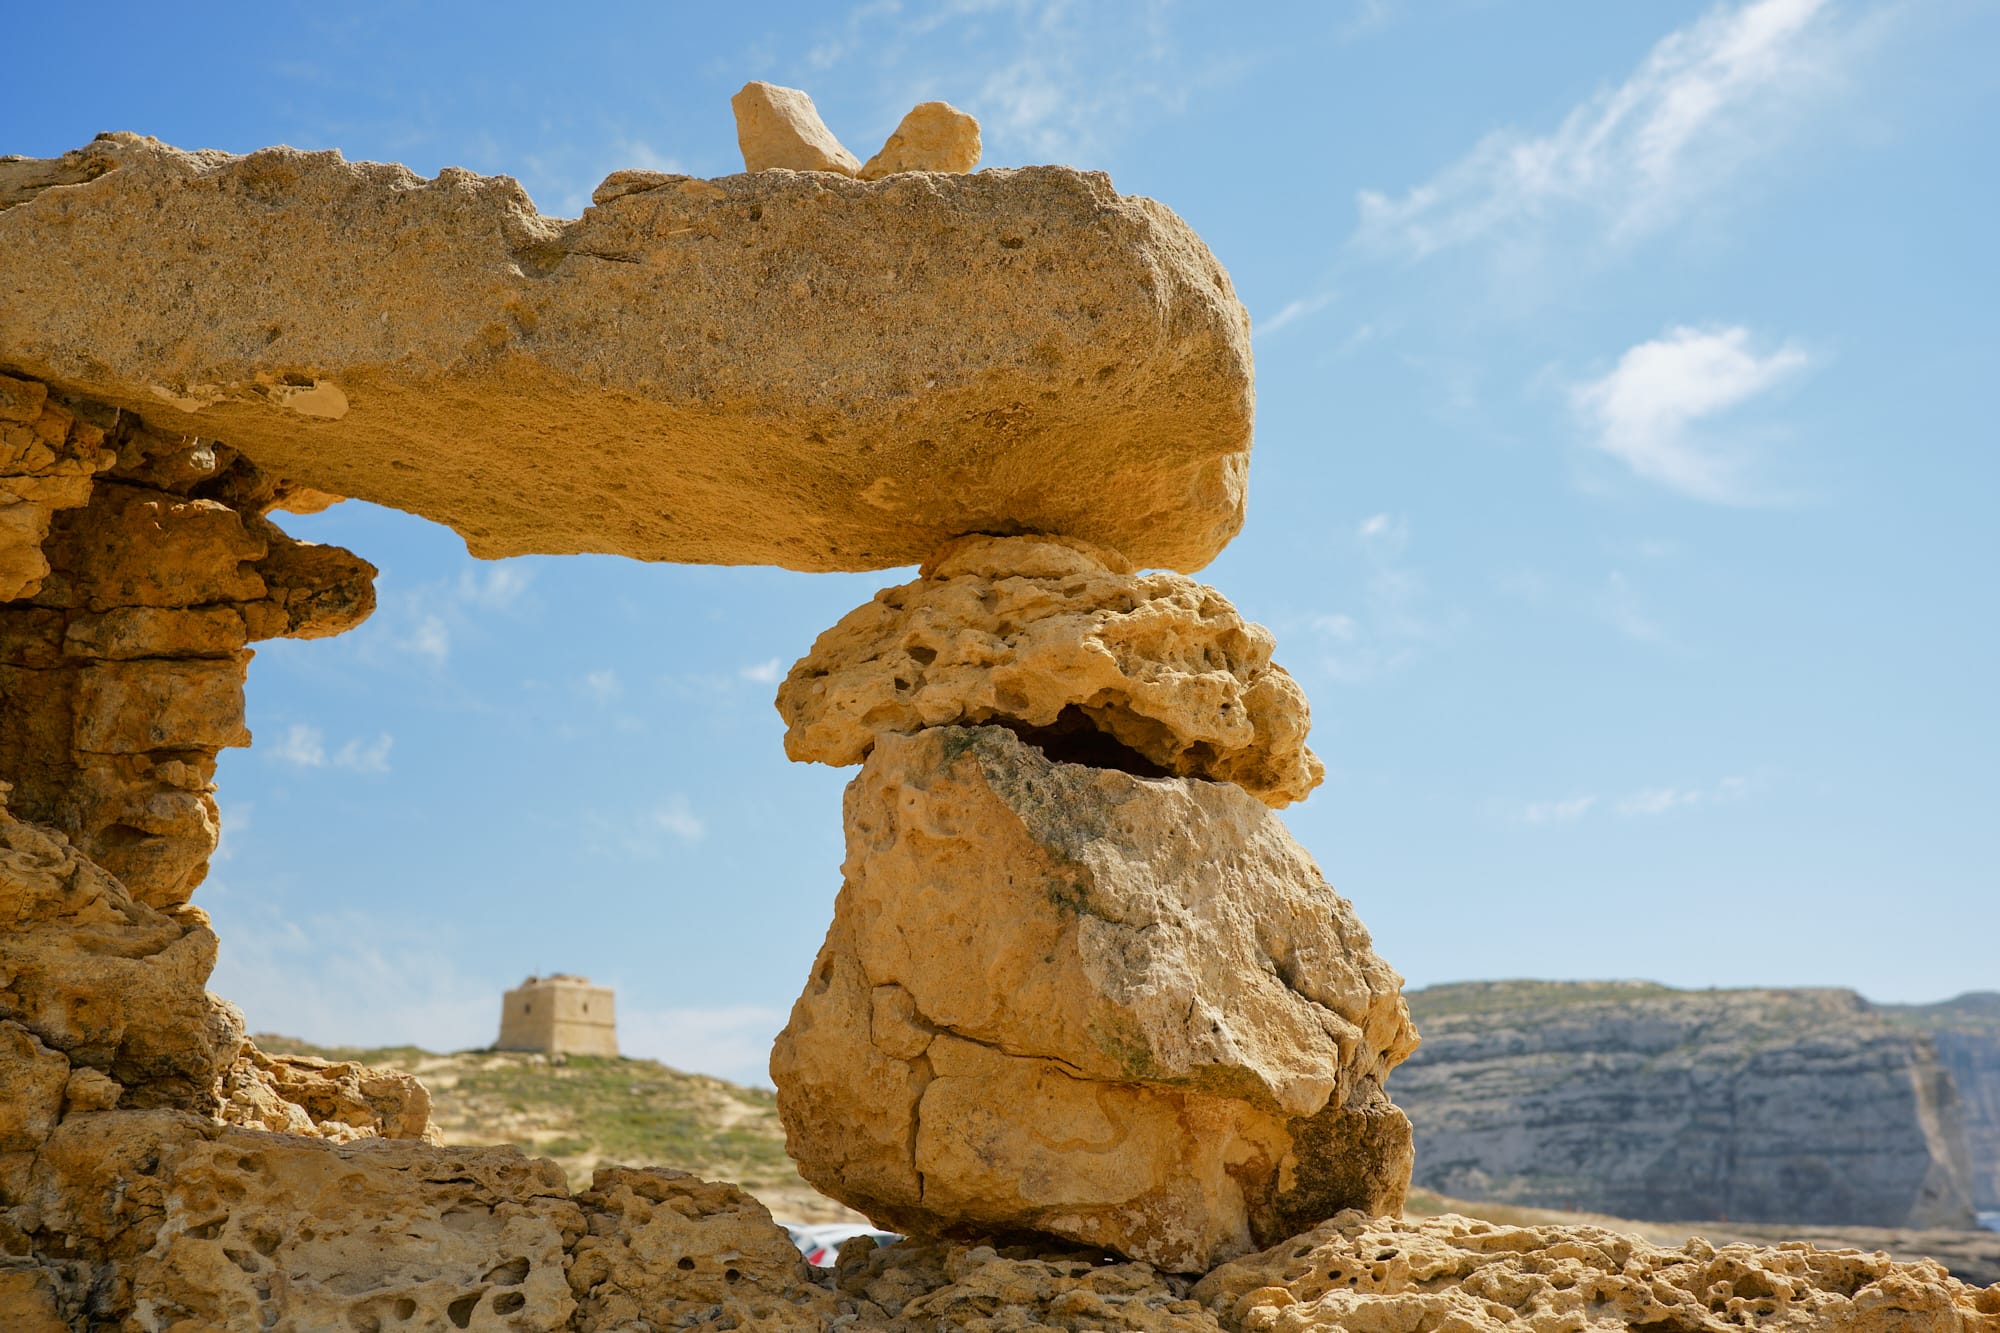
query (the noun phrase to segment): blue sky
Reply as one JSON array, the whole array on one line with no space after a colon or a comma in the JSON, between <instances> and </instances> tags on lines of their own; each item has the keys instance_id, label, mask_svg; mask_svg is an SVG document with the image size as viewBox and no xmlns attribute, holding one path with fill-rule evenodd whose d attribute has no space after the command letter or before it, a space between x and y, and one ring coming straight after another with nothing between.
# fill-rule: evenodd
<instances>
[{"instance_id":1,"label":"blue sky","mask_svg":"<svg viewBox=\"0 0 2000 1333\"><path fill-rule=\"evenodd\" d=\"M114 127L237 152L275 143L518 177L545 212L573 217L608 171L640 165L714 176L740 169L727 98L750 77L805 87L851 150L866 158L914 101L943 97L981 118L988 166L1057 161L1098 169L1187 217L1228 267L1257 327L1259 411L1246 531L1203 575L1267 626L1311 697L1327 785L1284 817L1412 984L1497 976L1646 977L1682 985L1833 984L1900 1001L2000 986L1995 425L2000 9L1970 0L1539 5L1455 2L1233 6L964 0L946 4L549 8L505 4L181 9L45 6L18 18L0 150L50 156ZM221 762L225 847L200 895L224 940L214 985L258 1026L330 1041L475 1045L493 1039L500 990L530 972L571 969L617 985L627 1051L753 1081L829 919L841 855L840 772L785 763L772 691L816 634L897 575L643 566L599 557L474 562L448 530L352 502L285 525L378 563L381 611L343 639L264 645L249 674L254 746Z\"/></svg>"}]
</instances>

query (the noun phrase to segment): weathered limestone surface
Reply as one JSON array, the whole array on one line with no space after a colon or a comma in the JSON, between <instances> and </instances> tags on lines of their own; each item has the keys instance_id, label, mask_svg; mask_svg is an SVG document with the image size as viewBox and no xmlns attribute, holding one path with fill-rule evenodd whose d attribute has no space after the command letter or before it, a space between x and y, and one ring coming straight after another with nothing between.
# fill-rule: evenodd
<instances>
[{"instance_id":1,"label":"weathered limestone surface","mask_svg":"<svg viewBox=\"0 0 2000 1333\"><path fill-rule=\"evenodd\" d=\"M821 119L809 95L801 90L752 80L731 99L745 170L753 172L777 168L799 171L830 172L852 177L858 174L860 161L843 147Z\"/></svg>"},{"instance_id":2,"label":"weathered limestone surface","mask_svg":"<svg viewBox=\"0 0 2000 1333\"><path fill-rule=\"evenodd\" d=\"M886 568L919 561L944 540L971 531L1056 531L1103 543L1146 565L1199 569L1241 524L1253 404L1248 321L1221 267L1185 224L1157 202L1118 195L1104 176L1055 166L856 181L823 173L755 172L713 181L623 172L577 222L542 218L515 182L452 169L425 181L400 166L346 162L335 152L187 153L135 135L114 135L53 161L0 160L0 367L137 414L162 434L222 441L295 486L393 505L452 525L478 556L599 551L660 560L774 564L805 570Z\"/></svg>"},{"instance_id":3,"label":"weathered limestone surface","mask_svg":"<svg viewBox=\"0 0 2000 1333\"><path fill-rule=\"evenodd\" d=\"M1415 1330L1452 1330L1457 1333L1563 1329L1581 1333L1624 1333L1628 1330L1784 1330L1811 1333L1887 1330L1987 1333L2000 1328L2000 1286L1971 1289L1933 1263L1900 1264L1881 1254L1820 1251L1805 1245L1713 1247L1697 1239L1676 1250L1592 1227L1506 1227L1450 1215L1413 1222L1348 1213L1282 1245L1215 1270L1191 1294L1228 1329L1272 1333L1410 1333Z\"/></svg>"},{"instance_id":4,"label":"weathered limestone surface","mask_svg":"<svg viewBox=\"0 0 2000 1333\"><path fill-rule=\"evenodd\" d=\"M1235 783L1274 807L1301 800L1323 779L1323 765L1305 744L1311 716L1302 689L1271 657L1273 640L1264 627L1245 621L1218 591L1170 572L1136 575L1119 554L1070 539L971 536L948 543L932 556L917 581L886 589L824 633L781 685L777 707L787 723L786 748L791 759L841 765L861 762L881 735L943 725L1003 722L1057 752L1154 771Z\"/></svg>"},{"instance_id":5,"label":"weathered limestone surface","mask_svg":"<svg viewBox=\"0 0 2000 1333\"><path fill-rule=\"evenodd\" d=\"M104 448L104 432L48 398L47 387L39 382L0 375L0 603L35 594L50 568L41 550L55 510L78 507L89 499L92 475L115 465L116 452Z\"/></svg>"},{"instance_id":6,"label":"weathered limestone surface","mask_svg":"<svg viewBox=\"0 0 2000 1333\"><path fill-rule=\"evenodd\" d=\"M1419 1184L1456 1197L1592 1211L1640 1219L1963 1228L1972 1224L1972 1178L1958 1092L1928 1037L1887 1020L1853 992L1830 990L1679 991L1643 983L1500 982L1431 987L1409 1000L1426 1036L1423 1047L1397 1075L1394 1092L1416 1126Z\"/></svg>"},{"instance_id":7,"label":"weathered limestone surface","mask_svg":"<svg viewBox=\"0 0 2000 1333\"><path fill-rule=\"evenodd\" d=\"M942 101L918 103L904 118L882 147L857 173L866 181L901 172L920 171L964 173L976 168L983 148L978 124L973 117Z\"/></svg>"},{"instance_id":8,"label":"weathered limestone surface","mask_svg":"<svg viewBox=\"0 0 2000 1333\"><path fill-rule=\"evenodd\" d=\"M1070 1238L1179 1270L1196 1270L1296 1231L1347 1206L1398 1210L1410 1169L1407 1123L1382 1094L1382 1081L1416 1044L1393 971L1372 952L1367 932L1269 811L1235 787L1052 762L1002 727L884 735L845 797L849 853L833 926L771 1063L790 1150L809 1181L893 1229L933 1234L1026 1229Z\"/></svg>"},{"instance_id":9,"label":"weathered limestone surface","mask_svg":"<svg viewBox=\"0 0 2000 1333\"><path fill-rule=\"evenodd\" d=\"M249 744L242 696L250 642L273 637L312 638L342 632L374 609L373 566L338 548L294 541L262 515L296 493L224 446L154 434L132 416L86 402L65 406L42 393L40 421L60 417L70 441L92 454L91 471L64 478L70 488L33 549L31 594L0 605L0 780L12 781L15 814L55 825L145 902L165 909L185 902L202 879L219 833L212 783L218 749Z\"/></svg>"}]
</instances>

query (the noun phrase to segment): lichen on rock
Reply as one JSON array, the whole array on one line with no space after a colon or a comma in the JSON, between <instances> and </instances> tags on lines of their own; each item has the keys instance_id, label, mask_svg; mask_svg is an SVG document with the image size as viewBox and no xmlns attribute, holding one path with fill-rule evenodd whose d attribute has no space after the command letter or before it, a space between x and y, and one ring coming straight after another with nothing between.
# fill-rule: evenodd
<instances>
[{"instance_id":1,"label":"lichen on rock","mask_svg":"<svg viewBox=\"0 0 2000 1333\"><path fill-rule=\"evenodd\" d=\"M1274 807L1301 800L1323 779L1324 766L1305 744L1311 716L1302 689L1272 658L1273 639L1262 626L1247 622L1219 592L1176 573L1137 574L1119 553L1066 538L969 536L944 544L913 582L889 588L822 634L780 687L777 705L787 724L786 752L795 761L848 765L863 760L882 736L944 725L1008 724L1055 755L1236 784Z\"/></svg>"}]
</instances>

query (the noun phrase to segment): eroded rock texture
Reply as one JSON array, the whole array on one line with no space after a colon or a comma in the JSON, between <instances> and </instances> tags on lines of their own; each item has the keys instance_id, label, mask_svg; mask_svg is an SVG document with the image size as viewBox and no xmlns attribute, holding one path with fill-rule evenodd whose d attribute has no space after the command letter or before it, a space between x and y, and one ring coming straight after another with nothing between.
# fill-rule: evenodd
<instances>
[{"instance_id":1,"label":"eroded rock texture","mask_svg":"<svg viewBox=\"0 0 2000 1333\"><path fill-rule=\"evenodd\" d=\"M1416 1044L1393 971L1372 952L1367 932L1267 809L1233 786L1055 763L1002 727L883 735L845 798L849 854L832 930L771 1061L791 1152L813 1184L894 1229L936 1234L1015 1229L1068 1237L1178 1270L1195 1270L1290 1234L1345 1207L1397 1211L1410 1170L1408 1124L1382 1094L1382 1081Z\"/></svg>"},{"instance_id":2,"label":"eroded rock texture","mask_svg":"<svg viewBox=\"0 0 2000 1333\"><path fill-rule=\"evenodd\" d=\"M219 832L212 783L218 749L249 744L242 697L251 641L277 637L311 638L342 632L374 609L373 566L338 548L297 542L263 516L288 498L290 489L222 445L155 434L131 416L90 402L65 406L43 396L39 423L62 419L78 472L61 478L67 488L34 552L41 571L19 598L0 605L0 778L15 784L10 803L18 816L58 826L90 857L120 878L140 901L163 909L185 902L202 879ZM0 488L19 483L0 468Z\"/></svg>"},{"instance_id":3,"label":"eroded rock texture","mask_svg":"<svg viewBox=\"0 0 2000 1333\"><path fill-rule=\"evenodd\" d=\"M58 159L0 162L0 368L120 407L166 435L218 439L298 486L390 504L453 526L477 556L595 551L686 562L775 564L808 571L912 565L948 538L972 531L1057 531L1103 542L1146 564L1193 570L1209 561L1240 527L1253 407L1248 320L1222 268L1187 226L1157 202L1118 195L1105 176L1061 167L893 175L871 183L817 172L760 171L715 180L621 172L577 222L542 218L514 180L448 169L433 180L328 152L186 153L134 135L112 135Z\"/></svg>"},{"instance_id":4,"label":"eroded rock texture","mask_svg":"<svg viewBox=\"0 0 2000 1333\"><path fill-rule=\"evenodd\" d=\"M886 589L821 636L780 687L778 706L787 723L786 750L793 760L843 765L861 762L881 735L951 724L1003 723L1061 756L1237 784L1274 807L1301 800L1323 779L1323 765L1305 744L1311 716L1302 689L1271 657L1274 641L1263 627L1244 620L1220 592L1170 572L1138 575L1118 553L1063 538L971 536L945 544L913 582Z\"/></svg>"},{"instance_id":5,"label":"eroded rock texture","mask_svg":"<svg viewBox=\"0 0 2000 1333\"><path fill-rule=\"evenodd\" d=\"M1193 1289L1193 1298L1215 1313L1222 1327L1253 1333L1412 1333L1423 1330L1481 1333L1521 1329L1622 1333L1626 1330L1842 1330L1928 1330L1983 1333L2000 1328L2000 1287L1969 1288L1932 1263L1903 1264L1880 1254L1820 1251L1805 1245L1713 1247L1698 1239L1671 1250L1616 1233L1589 1227L1506 1227L1449 1215L1417 1222L1345 1214L1285 1244L1215 1270Z\"/></svg>"}]
</instances>

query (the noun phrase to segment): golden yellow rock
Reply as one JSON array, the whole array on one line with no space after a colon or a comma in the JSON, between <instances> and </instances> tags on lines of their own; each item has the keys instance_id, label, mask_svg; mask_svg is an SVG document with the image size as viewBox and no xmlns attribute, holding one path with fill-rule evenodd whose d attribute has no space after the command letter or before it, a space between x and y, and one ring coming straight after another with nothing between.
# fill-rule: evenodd
<instances>
[{"instance_id":1,"label":"golden yellow rock","mask_svg":"<svg viewBox=\"0 0 2000 1333\"><path fill-rule=\"evenodd\" d=\"M963 173L974 170L983 151L977 119L943 101L932 101L919 104L906 115L881 149L859 171L860 179L873 180L895 173L917 171Z\"/></svg>"},{"instance_id":2,"label":"golden yellow rock","mask_svg":"<svg viewBox=\"0 0 2000 1333\"><path fill-rule=\"evenodd\" d=\"M1485 1333L1559 1329L1582 1333L1624 1333L1628 1329L1693 1330L1745 1328L1813 1333L1901 1333L1904 1329L2000 1333L2000 1287L1968 1288L1933 1262L1899 1263L1882 1254L1819 1250L1801 1243L1770 1249L1740 1245L1718 1249L1698 1239L1671 1250L1626 1235L1590 1227L1510 1227L1451 1215L1408 1221L1346 1213L1287 1243L1220 1267L1195 1286L1192 1297L1212 1311L1223 1327L1267 1333L1399 1333L1420 1328Z\"/></svg>"},{"instance_id":3,"label":"golden yellow rock","mask_svg":"<svg viewBox=\"0 0 2000 1333\"><path fill-rule=\"evenodd\" d=\"M860 762L883 735L942 725L1004 723L1057 757L1234 783L1274 807L1301 800L1322 780L1323 765L1304 744L1311 717L1302 689L1271 660L1272 638L1213 589L1173 573L1134 574L1120 555L1072 539L965 537L944 545L914 582L886 589L821 636L780 687L777 705L787 724L786 753L794 760L843 765Z\"/></svg>"},{"instance_id":4,"label":"golden yellow rock","mask_svg":"<svg viewBox=\"0 0 2000 1333\"><path fill-rule=\"evenodd\" d=\"M203 912L186 906L163 912L134 901L123 885L79 854L62 836L44 827L16 820L0 807L0 994L0 1019L14 1023L76 1067L96 1068L126 1089L124 1104L138 1108L165 1106L208 1112L217 1105L216 1081L235 1056L243 1036L240 1015L205 992L205 982L215 962L216 941Z\"/></svg>"},{"instance_id":5,"label":"golden yellow rock","mask_svg":"<svg viewBox=\"0 0 2000 1333\"><path fill-rule=\"evenodd\" d=\"M1265 807L1232 786L1055 763L1002 728L945 728L882 737L845 798L849 853L832 928L770 1065L793 1157L813 1184L893 1229L931 1234L1030 1230L1064 1237L1186 1272L1272 1242L1343 1208L1399 1209L1411 1166L1409 1124L1382 1094L1383 1079L1416 1045L1395 973L1372 952L1366 930Z\"/></svg>"},{"instance_id":6,"label":"golden yellow rock","mask_svg":"<svg viewBox=\"0 0 2000 1333\"><path fill-rule=\"evenodd\" d=\"M388 504L453 526L477 556L598 551L658 560L773 564L804 570L888 568L917 562L947 538L974 531L1058 531L1101 542L1149 565L1196 570L1221 550L1241 524L1253 402L1248 320L1221 266L1185 224L1157 202L1119 196L1104 175L1057 167L900 175L869 183L821 172L752 172L710 181L626 174L618 192L574 222L541 217L516 182L449 169L427 182L401 168L276 147L243 157L181 151L129 134L101 139L54 163L1 163L0 256L0 370L136 415L165 435L221 442L294 487ZM202 292L203 319L182 319L188 289Z\"/></svg>"},{"instance_id":7,"label":"golden yellow rock","mask_svg":"<svg viewBox=\"0 0 2000 1333\"><path fill-rule=\"evenodd\" d=\"M731 98L738 138L747 171L754 172L777 168L799 171L831 172L851 177L858 174L860 161L839 143L820 117L809 95L802 90L752 80Z\"/></svg>"}]
</instances>

